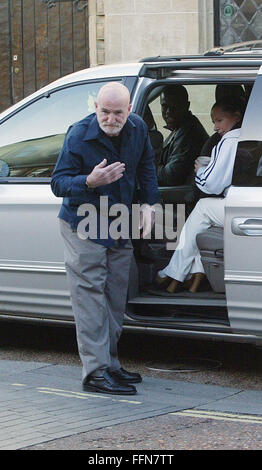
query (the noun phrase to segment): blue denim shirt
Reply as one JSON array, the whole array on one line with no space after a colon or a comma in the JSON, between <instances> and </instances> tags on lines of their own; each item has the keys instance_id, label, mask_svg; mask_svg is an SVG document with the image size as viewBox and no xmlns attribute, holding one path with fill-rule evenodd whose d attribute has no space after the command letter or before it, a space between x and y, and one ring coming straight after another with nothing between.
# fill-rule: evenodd
<instances>
[{"instance_id":1,"label":"blue denim shirt","mask_svg":"<svg viewBox=\"0 0 262 470\"><path fill-rule=\"evenodd\" d=\"M85 216L76 215L80 205L87 203L92 204L97 210L98 215L97 222L97 237L88 236L94 241L107 246L113 246L116 242L109 236L104 237L100 236L100 196L107 196L109 210L112 205L119 203L123 204L127 207L130 215L137 180L139 187L139 202L152 205L160 200L154 160L154 154L149 139L147 126L138 115L131 112L121 132L121 148L119 154L111 141L100 128L95 114L91 114L82 120L74 124L69 128L51 180L51 187L54 194L58 197L63 197L63 202L58 217L68 222L75 231L79 223ZM97 187L90 191L86 185L86 178L97 164L106 158L108 164L119 161L125 163L125 171L121 179L113 183Z\"/></svg>"}]
</instances>

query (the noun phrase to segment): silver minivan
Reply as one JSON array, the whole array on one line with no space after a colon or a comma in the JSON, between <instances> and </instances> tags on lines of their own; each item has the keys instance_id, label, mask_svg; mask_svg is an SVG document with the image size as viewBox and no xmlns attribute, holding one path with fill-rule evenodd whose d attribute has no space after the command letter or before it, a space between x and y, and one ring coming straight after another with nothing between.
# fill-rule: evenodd
<instances>
[{"instance_id":1,"label":"silver minivan","mask_svg":"<svg viewBox=\"0 0 262 470\"><path fill-rule=\"evenodd\" d=\"M187 88L192 113L199 119L209 135L213 133L210 111L215 99L217 86L241 85L248 100L239 143L244 153L248 169L243 180L234 179L226 198L224 229L211 228L199 237L198 243L209 283L207 289L194 293L184 291L177 294L159 294L152 292L152 282L158 269L166 265L173 251L167 249L167 240L153 237L136 250L130 274L130 283L124 327L132 330L173 335L195 336L235 341L247 341L258 343L262 340L262 188L261 183L262 165L262 54L256 53L214 51L206 55L179 57L152 57L133 63L95 67L71 74L50 84L0 114L0 210L1 218L0 241L0 319L55 322L61 324L74 324L63 258L63 244L60 236L57 217L62 202L51 193L50 178L69 125L94 111L94 100L100 87L108 81L120 81L130 89L133 110L145 119L150 115L150 131L160 133L165 139L168 134L161 114L160 95L164 85L182 84ZM172 210L175 234L178 207L184 207L189 215L197 200L194 183L190 181L183 185L160 187L163 211Z\"/></svg>"}]
</instances>

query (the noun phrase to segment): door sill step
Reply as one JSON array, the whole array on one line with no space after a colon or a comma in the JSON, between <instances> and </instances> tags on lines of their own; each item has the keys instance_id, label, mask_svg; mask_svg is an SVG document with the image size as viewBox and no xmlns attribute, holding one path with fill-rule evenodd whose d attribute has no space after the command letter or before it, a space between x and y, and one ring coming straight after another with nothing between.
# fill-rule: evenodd
<instances>
[{"instance_id":1,"label":"door sill step","mask_svg":"<svg viewBox=\"0 0 262 470\"><path fill-rule=\"evenodd\" d=\"M180 305L203 306L211 306L226 307L226 296L223 294L217 294L213 292L204 292L194 293L184 292L186 293L173 294L163 293L158 295L154 295L146 293L142 293L134 298L129 299L128 304L131 305L145 305L149 304L160 305Z\"/></svg>"}]
</instances>

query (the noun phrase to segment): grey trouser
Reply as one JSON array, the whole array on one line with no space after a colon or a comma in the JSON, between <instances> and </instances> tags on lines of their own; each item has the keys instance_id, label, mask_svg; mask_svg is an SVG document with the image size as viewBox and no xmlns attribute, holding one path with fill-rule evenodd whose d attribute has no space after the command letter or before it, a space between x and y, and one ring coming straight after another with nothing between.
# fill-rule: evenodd
<instances>
[{"instance_id":1,"label":"grey trouser","mask_svg":"<svg viewBox=\"0 0 262 470\"><path fill-rule=\"evenodd\" d=\"M83 365L83 379L89 375L102 376L106 368L117 369L121 367L118 358L117 346L122 330L123 318L126 306L126 301L130 266L133 252L132 244L129 240L124 247L109 248L87 239L83 240L78 237L77 232L73 231L68 223L60 219L60 229L64 242L65 263L71 296L72 307L75 319L79 354Z\"/></svg>"}]
</instances>

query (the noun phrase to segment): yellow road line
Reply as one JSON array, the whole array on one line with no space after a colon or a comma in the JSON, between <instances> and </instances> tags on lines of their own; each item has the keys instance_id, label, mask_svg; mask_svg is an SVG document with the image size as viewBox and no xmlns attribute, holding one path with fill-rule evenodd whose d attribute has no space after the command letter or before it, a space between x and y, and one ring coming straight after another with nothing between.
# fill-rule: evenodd
<instances>
[{"instance_id":1,"label":"yellow road line","mask_svg":"<svg viewBox=\"0 0 262 470\"><path fill-rule=\"evenodd\" d=\"M120 399L113 398L109 396L99 395L91 393L84 392L84 393L67 390L62 389L58 389L46 387L37 387L37 390L41 393L51 394L56 395L67 397L82 399L97 398L114 401L121 402L123 402L131 404L142 404L142 402L133 400L123 399L118 398Z\"/></svg>"},{"instance_id":2,"label":"yellow road line","mask_svg":"<svg viewBox=\"0 0 262 470\"><path fill-rule=\"evenodd\" d=\"M257 416L253 415L243 414L238 414L219 412L214 411L196 410L185 410L181 412L173 412L169 414L174 415L193 417L203 418L217 420L221 420L235 422L239 422L257 424L262 424L262 417Z\"/></svg>"}]
</instances>

